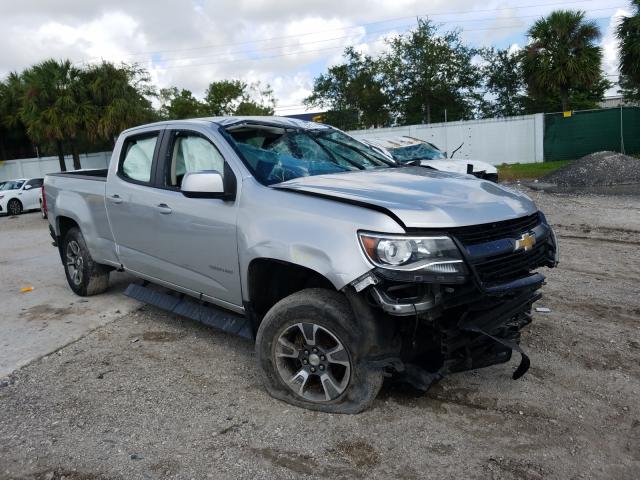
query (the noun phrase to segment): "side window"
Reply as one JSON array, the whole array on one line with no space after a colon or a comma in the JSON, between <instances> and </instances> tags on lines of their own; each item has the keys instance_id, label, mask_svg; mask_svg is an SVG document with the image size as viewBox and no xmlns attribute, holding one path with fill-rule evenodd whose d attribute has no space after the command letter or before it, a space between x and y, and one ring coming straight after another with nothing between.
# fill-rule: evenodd
<instances>
[{"instance_id":1,"label":"side window","mask_svg":"<svg viewBox=\"0 0 640 480\"><path fill-rule=\"evenodd\" d=\"M39 188L41 187L43 183L43 179L39 178L37 179L32 179L27 182L27 185L29 185L33 188Z\"/></svg>"},{"instance_id":2,"label":"side window","mask_svg":"<svg viewBox=\"0 0 640 480\"><path fill-rule=\"evenodd\" d=\"M143 137L134 137L126 140L123 148L124 156L121 161L120 172L123 177L140 182L150 182L151 178L151 170L153 157L158 137L157 133L150 135L146 135Z\"/></svg>"},{"instance_id":3,"label":"side window","mask_svg":"<svg viewBox=\"0 0 640 480\"><path fill-rule=\"evenodd\" d=\"M175 137L171 150L170 162L166 174L166 184L167 186L180 188L184 175L188 172L192 172L208 170L215 170L224 176L224 160L221 154L213 144L204 138L196 134L178 133Z\"/></svg>"}]
</instances>

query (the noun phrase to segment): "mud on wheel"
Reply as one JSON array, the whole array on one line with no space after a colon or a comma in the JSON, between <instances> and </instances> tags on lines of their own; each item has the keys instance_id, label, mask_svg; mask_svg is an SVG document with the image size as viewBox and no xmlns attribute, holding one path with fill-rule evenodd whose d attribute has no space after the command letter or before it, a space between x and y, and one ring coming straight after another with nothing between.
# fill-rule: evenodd
<instances>
[{"instance_id":1,"label":"mud on wheel","mask_svg":"<svg viewBox=\"0 0 640 480\"><path fill-rule=\"evenodd\" d=\"M308 289L294 294L280 301L267 313L259 328L256 341L256 350L259 364L264 374L264 384L272 396L301 407L333 413L357 413L366 409L374 400L382 384L382 372L368 368L360 351L360 338L358 324L345 297L337 292L319 289Z\"/></svg>"},{"instance_id":2,"label":"mud on wheel","mask_svg":"<svg viewBox=\"0 0 640 480\"><path fill-rule=\"evenodd\" d=\"M65 272L69 286L77 294L81 296L89 296L104 292L108 287L109 276L110 268L97 263L92 259L81 232L77 227L73 227L68 231L63 240L61 252L62 260L65 267Z\"/></svg>"}]
</instances>

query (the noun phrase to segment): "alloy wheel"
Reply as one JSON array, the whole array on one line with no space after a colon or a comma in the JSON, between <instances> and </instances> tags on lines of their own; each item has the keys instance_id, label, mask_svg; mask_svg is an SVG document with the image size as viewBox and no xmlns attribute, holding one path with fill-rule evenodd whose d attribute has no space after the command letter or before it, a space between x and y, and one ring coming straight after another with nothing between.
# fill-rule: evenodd
<instances>
[{"instance_id":1,"label":"alloy wheel","mask_svg":"<svg viewBox=\"0 0 640 480\"><path fill-rule=\"evenodd\" d=\"M324 327L313 323L297 323L283 330L274 346L275 361L278 373L285 384L298 395L307 400L320 403L334 400L344 393L348 386L352 370L350 357L348 352L337 336Z\"/></svg>"},{"instance_id":2,"label":"alloy wheel","mask_svg":"<svg viewBox=\"0 0 640 480\"><path fill-rule=\"evenodd\" d=\"M69 276L74 284L78 286L82 283L83 259L81 254L79 245L76 240L72 240L67 244L66 251L66 264Z\"/></svg>"},{"instance_id":3,"label":"alloy wheel","mask_svg":"<svg viewBox=\"0 0 640 480\"><path fill-rule=\"evenodd\" d=\"M8 208L10 215L19 215L21 212L20 204L16 201L13 201L9 202Z\"/></svg>"}]
</instances>

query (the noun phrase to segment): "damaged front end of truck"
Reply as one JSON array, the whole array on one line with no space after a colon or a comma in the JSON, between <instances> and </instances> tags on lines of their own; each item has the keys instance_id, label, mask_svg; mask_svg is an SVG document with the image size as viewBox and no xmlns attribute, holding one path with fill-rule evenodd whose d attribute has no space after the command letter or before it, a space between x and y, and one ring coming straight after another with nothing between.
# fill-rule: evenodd
<instances>
[{"instance_id":1,"label":"damaged front end of truck","mask_svg":"<svg viewBox=\"0 0 640 480\"><path fill-rule=\"evenodd\" d=\"M509 361L515 350L522 360L512 376L519 379L529 368L529 358L520 346L521 330L531 322L531 305L541 298L540 289L546 278L535 270L541 267L554 268L558 262L558 249L555 234L542 213L538 212L525 217L486 224L440 230L409 229L406 236L391 237L363 231L360 236L363 251L376 268L352 282L347 293L359 318L367 317L378 326L376 338L372 340L369 355L372 368L382 368L419 389L426 391L433 382L450 373L480 368ZM386 262L399 262L412 255L411 260L404 269Z\"/></svg>"}]
</instances>

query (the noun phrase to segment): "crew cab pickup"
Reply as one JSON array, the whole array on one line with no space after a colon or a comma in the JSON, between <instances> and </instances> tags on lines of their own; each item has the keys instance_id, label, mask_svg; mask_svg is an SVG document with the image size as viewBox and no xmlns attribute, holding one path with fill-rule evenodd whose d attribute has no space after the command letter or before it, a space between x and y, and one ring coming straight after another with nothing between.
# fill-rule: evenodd
<instances>
[{"instance_id":1,"label":"crew cab pickup","mask_svg":"<svg viewBox=\"0 0 640 480\"><path fill-rule=\"evenodd\" d=\"M355 413L366 409L375 398L385 377L394 377L424 390L446 374L507 362L515 350L521 355L514 379L525 373L530 362L519 346L521 329L531 322L530 310L545 280L538 267L554 267L559 260L555 236L546 218L526 195L470 175L441 172L419 166L403 166L330 126L278 117L227 117L155 123L126 130L118 139L108 169L46 175L45 192L50 226L71 290L82 296L97 294L107 289L110 270L125 270L142 279L126 290L127 295L254 340L258 364L268 393L294 405L328 412Z\"/></svg>"}]
</instances>

